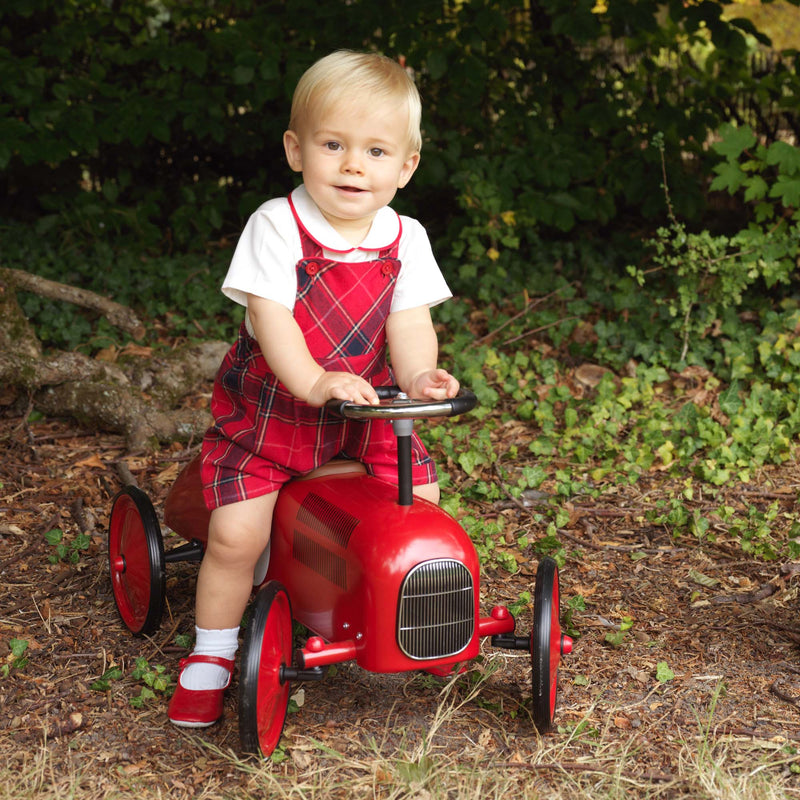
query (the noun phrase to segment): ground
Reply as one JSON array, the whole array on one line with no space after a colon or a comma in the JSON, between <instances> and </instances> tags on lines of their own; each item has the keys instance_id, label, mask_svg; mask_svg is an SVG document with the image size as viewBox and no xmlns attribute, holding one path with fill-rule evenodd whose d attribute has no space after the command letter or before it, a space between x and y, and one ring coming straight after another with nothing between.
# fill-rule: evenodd
<instances>
[{"instance_id":1,"label":"ground","mask_svg":"<svg viewBox=\"0 0 800 800\"><path fill-rule=\"evenodd\" d=\"M319 683L305 684L297 713L290 713L277 758L264 764L238 759L237 695L230 691L223 721L198 735L175 730L166 719L166 696L159 691L134 706L146 682L134 674L136 658L145 657L152 677L161 668L174 677L185 648L177 635L191 633L195 564L168 567L168 610L160 631L149 639L131 637L118 618L107 577L106 529L112 498L121 486L120 461L160 509L166 492L190 453L182 448L130 455L121 437L87 432L62 419L30 423L8 412L0 418L0 573L3 587L0 604L0 760L8 766L0 782L0 796L29 797L459 797L544 796L553 797L800 797L800 564L749 557L725 534L699 541L674 538L665 527L646 523L644 514L666 490L667 478L656 476L625 488L611 488L597 500L576 502L561 538L568 554L560 572L564 615L572 598L583 597L585 608L573 610L563 624L576 634L574 651L561 662L556 731L537 737L530 720L530 657L488 647L465 675L451 683L425 675L373 675L347 664ZM727 503L777 504L786 512L794 507L800 486L800 466L791 463L761 472L756 483L732 489ZM485 568L482 590L485 613L495 603L513 603L532 588L538 557L526 551L515 575L495 566ZM489 518L502 514L518 530L541 535L524 507L501 501L478 510ZM60 559L50 531L61 529L67 554ZM520 612L518 631L530 631L531 609ZM89 536L86 549L71 549L83 529ZM114 667L121 672L97 684Z\"/></svg>"}]
</instances>

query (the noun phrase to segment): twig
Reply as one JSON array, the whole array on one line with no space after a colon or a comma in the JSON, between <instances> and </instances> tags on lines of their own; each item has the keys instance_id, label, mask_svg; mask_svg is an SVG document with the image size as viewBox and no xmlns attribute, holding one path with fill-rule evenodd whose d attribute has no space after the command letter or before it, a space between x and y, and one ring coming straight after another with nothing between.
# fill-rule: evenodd
<instances>
[{"instance_id":1,"label":"twig","mask_svg":"<svg viewBox=\"0 0 800 800\"><path fill-rule=\"evenodd\" d=\"M54 653L51 657L56 660L86 659L94 660L98 658L98 652L71 653Z\"/></svg>"},{"instance_id":2,"label":"twig","mask_svg":"<svg viewBox=\"0 0 800 800\"><path fill-rule=\"evenodd\" d=\"M505 762L502 767L532 771L559 770L581 772L595 772L608 775L613 772L596 764L586 764L574 762L535 763L519 762ZM675 780L674 776L654 771L649 771L641 777L648 780L655 781L671 782Z\"/></svg>"},{"instance_id":3,"label":"twig","mask_svg":"<svg viewBox=\"0 0 800 800\"><path fill-rule=\"evenodd\" d=\"M138 482L127 465L124 461L116 461L115 466L118 474L124 486L125 485L130 485L138 488Z\"/></svg>"},{"instance_id":4,"label":"twig","mask_svg":"<svg viewBox=\"0 0 800 800\"><path fill-rule=\"evenodd\" d=\"M153 637L145 637L152 646L153 644L153 649L145 656L147 661L151 660L158 654L164 655L163 649L174 636L183 619L183 615L180 615L175 621L168 633L164 636L163 636L160 644L155 641Z\"/></svg>"},{"instance_id":5,"label":"twig","mask_svg":"<svg viewBox=\"0 0 800 800\"><path fill-rule=\"evenodd\" d=\"M589 506L577 505L573 505L574 510L582 513L583 515L597 517L626 517L638 513L642 513L647 509L641 508L632 508L630 507L621 509L599 508L594 508Z\"/></svg>"},{"instance_id":6,"label":"twig","mask_svg":"<svg viewBox=\"0 0 800 800\"><path fill-rule=\"evenodd\" d=\"M781 700L800 709L800 700L791 696L786 694L777 688L777 680L769 687L769 691L777 696Z\"/></svg>"},{"instance_id":7,"label":"twig","mask_svg":"<svg viewBox=\"0 0 800 800\"><path fill-rule=\"evenodd\" d=\"M572 316L557 320L553 322L525 332L517 336L503 342L503 346L508 345L556 326L562 323L581 318L578 316Z\"/></svg>"},{"instance_id":8,"label":"twig","mask_svg":"<svg viewBox=\"0 0 800 800\"><path fill-rule=\"evenodd\" d=\"M77 497L69 506L70 513L82 533L87 534L94 532L96 526L93 513L84 507L84 502L82 497Z\"/></svg>"},{"instance_id":9,"label":"twig","mask_svg":"<svg viewBox=\"0 0 800 800\"><path fill-rule=\"evenodd\" d=\"M522 317L528 314L532 309L561 292L565 287L561 287L548 294L531 300L527 303L524 309L511 317L500 326L474 341L469 346L470 348L475 347L487 341L495 336L504 329ZM575 284L568 284L571 286Z\"/></svg>"},{"instance_id":10,"label":"twig","mask_svg":"<svg viewBox=\"0 0 800 800\"><path fill-rule=\"evenodd\" d=\"M710 602L717 604L728 603L732 603L747 604L757 602L770 596L776 592L777 588L771 583L767 583L758 590L746 593L738 593L730 595L722 595L711 598Z\"/></svg>"}]
</instances>

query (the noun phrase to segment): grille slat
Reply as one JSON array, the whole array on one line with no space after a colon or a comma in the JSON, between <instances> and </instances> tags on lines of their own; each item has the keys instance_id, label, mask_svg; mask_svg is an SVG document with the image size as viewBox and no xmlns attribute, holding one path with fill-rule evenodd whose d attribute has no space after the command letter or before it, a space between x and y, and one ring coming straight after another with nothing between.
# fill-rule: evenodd
<instances>
[{"instance_id":1,"label":"grille slat","mask_svg":"<svg viewBox=\"0 0 800 800\"><path fill-rule=\"evenodd\" d=\"M475 620L474 607L474 587L471 573L461 562L451 559L437 559L420 564L408 573L401 588L398 609L397 637L400 648L410 658L421 660L447 657L457 654L469 644L473 636Z\"/></svg>"}]
</instances>

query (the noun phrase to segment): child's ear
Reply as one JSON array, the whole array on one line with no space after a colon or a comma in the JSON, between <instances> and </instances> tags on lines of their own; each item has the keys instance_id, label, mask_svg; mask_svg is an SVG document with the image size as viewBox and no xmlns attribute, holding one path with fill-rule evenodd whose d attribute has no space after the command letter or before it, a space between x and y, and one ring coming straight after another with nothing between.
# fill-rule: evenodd
<instances>
[{"instance_id":1,"label":"child's ear","mask_svg":"<svg viewBox=\"0 0 800 800\"><path fill-rule=\"evenodd\" d=\"M291 130L287 130L284 134L283 141L285 152L288 164L292 170L298 172L302 171L302 159L300 143L297 134Z\"/></svg>"},{"instance_id":2,"label":"child's ear","mask_svg":"<svg viewBox=\"0 0 800 800\"><path fill-rule=\"evenodd\" d=\"M398 181L398 188L403 188L409 182L419 163L420 159L420 152L416 152L411 154L403 164Z\"/></svg>"}]
</instances>

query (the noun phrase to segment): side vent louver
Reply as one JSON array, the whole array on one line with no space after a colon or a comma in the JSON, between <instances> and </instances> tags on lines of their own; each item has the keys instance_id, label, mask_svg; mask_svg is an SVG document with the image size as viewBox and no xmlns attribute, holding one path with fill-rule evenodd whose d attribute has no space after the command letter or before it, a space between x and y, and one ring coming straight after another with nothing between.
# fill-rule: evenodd
<instances>
[{"instance_id":1,"label":"side vent louver","mask_svg":"<svg viewBox=\"0 0 800 800\"><path fill-rule=\"evenodd\" d=\"M331 582L345 590L347 589L346 568L346 561L314 540L295 530L293 544L293 557Z\"/></svg>"},{"instance_id":2,"label":"side vent louver","mask_svg":"<svg viewBox=\"0 0 800 800\"><path fill-rule=\"evenodd\" d=\"M297 520L301 524L305 525L329 539L343 548L347 547L350 537L360 521L344 510L327 501L315 493L309 493L303 501L298 511Z\"/></svg>"},{"instance_id":3,"label":"side vent louver","mask_svg":"<svg viewBox=\"0 0 800 800\"><path fill-rule=\"evenodd\" d=\"M343 549L347 548L351 535L359 523L357 518L313 492L308 494L299 507L296 518L297 524ZM346 560L311 536L295 528L293 542L293 557L329 581L346 590L347 586Z\"/></svg>"}]
</instances>

